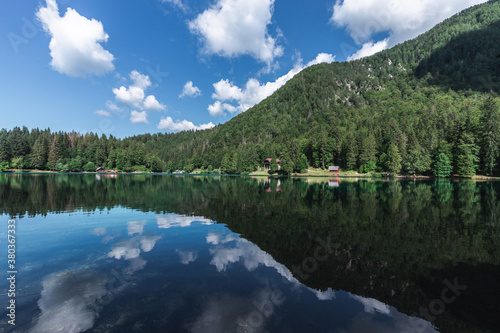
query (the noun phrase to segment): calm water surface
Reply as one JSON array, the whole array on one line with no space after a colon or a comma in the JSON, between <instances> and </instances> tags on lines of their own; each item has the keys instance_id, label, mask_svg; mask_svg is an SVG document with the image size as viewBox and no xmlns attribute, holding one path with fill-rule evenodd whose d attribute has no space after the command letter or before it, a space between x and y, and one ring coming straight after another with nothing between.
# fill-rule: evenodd
<instances>
[{"instance_id":1,"label":"calm water surface","mask_svg":"<svg viewBox=\"0 0 500 333\"><path fill-rule=\"evenodd\" d=\"M0 175L1 244L6 244L8 219L15 216L17 244L16 325L14 329L3 314L0 324L5 332L385 332L500 332L500 220L500 183L464 181L354 181L342 179L255 179L244 177L129 175ZM9 303L6 278L1 281L0 301L3 308ZM0 256L5 277L7 258L6 245L1 245Z\"/></svg>"}]
</instances>

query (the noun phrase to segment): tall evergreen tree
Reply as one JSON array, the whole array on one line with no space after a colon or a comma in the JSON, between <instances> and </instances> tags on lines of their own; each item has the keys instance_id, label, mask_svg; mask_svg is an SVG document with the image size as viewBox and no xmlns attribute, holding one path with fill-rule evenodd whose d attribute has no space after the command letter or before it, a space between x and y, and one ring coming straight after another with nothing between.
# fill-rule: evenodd
<instances>
[{"instance_id":1,"label":"tall evergreen tree","mask_svg":"<svg viewBox=\"0 0 500 333\"><path fill-rule=\"evenodd\" d=\"M402 158L399 152L398 146L394 143L392 143L389 148L387 156L388 160L387 161L387 166L389 171L395 174L397 174L401 171L402 165L401 167Z\"/></svg>"},{"instance_id":2,"label":"tall evergreen tree","mask_svg":"<svg viewBox=\"0 0 500 333\"><path fill-rule=\"evenodd\" d=\"M11 157L11 147L7 137L7 133L5 130L1 130L0 133L0 162L9 162Z\"/></svg>"},{"instance_id":3,"label":"tall evergreen tree","mask_svg":"<svg viewBox=\"0 0 500 333\"><path fill-rule=\"evenodd\" d=\"M481 124L482 122L482 147L483 163L487 172L488 171L491 176L498 163L499 152L500 148L500 103L491 97L489 97L484 103L482 107L483 114Z\"/></svg>"},{"instance_id":4,"label":"tall evergreen tree","mask_svg":"<svg viewBox=\"0 0 500 333\"><path fill-rule=\"evenodd\" d=\"M39 136L35 142L32 150L31 159L32 164L34 168L39 169L45 169L45 168L47 161L47 149L45 141L43 137Z\"/></svg>"},{"instance_id":5,"label":"tall evergreen tree","mask_svg":"<svg viewBox=\"0 0 500 333\"><path fill-rule=\"evenodd\" d=\"M59 150L59 142L58 135L54 135L54 136L51 143L48 154L48 165L49 169L54 170L55 170L56 164L60 157Z\"/></svg>"},{"instance_id":6,"label":"tall evergreen tree","mask_svg":"<svg viewBox=\"0 0 500 333\"><path fill-rule=\"evenodd\" d=\"M470 134L464 135L464 139L460 139L458 147L457 166L456 165L457 173L461 176L472 176L476 174L477 167L478 167L477 163L479 162L478 153L479 150L477 146L474 142L474 139Z\"/></svg>"},{"instance_id":7,"label":"tall evergreen tree","mask_svg":"<svg viewBox=\"0 0 500 333\"><path fill-rule=\"evenodd\" d=\"M453 168L452 165L450 158L444 153L440 153L437 157L434 165L433 172L436 177L443 178L449 177L452 173Z\"/></svg>"}]
</instances>

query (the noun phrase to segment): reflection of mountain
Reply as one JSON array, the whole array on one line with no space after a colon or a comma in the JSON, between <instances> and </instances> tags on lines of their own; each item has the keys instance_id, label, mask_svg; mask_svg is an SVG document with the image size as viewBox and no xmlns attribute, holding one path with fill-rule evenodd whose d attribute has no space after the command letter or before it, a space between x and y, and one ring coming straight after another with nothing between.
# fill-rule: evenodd
<instances>
[{"instance_id":1,"label":"reflection of mountain","mask_svg":"<svg viewBox=\"0 0 500 333\"><path fill-rule=\"evenodd\" d=\"M263 250L290 272L294 272L293 266L301 266L306 258L314 258L319 239L330 240L334 247L333 253L305 278L295 272L293 278L316 290L341 289L394 306L401 312L426 317L418 311L441 297L445 279L467 285L467 289L452 304L447 304L444 313L431 319L442 332L463 332L496 331L495 318L500 317L500 288L496 282L500 278L499 193L500 187L497 183L452 182L402 182L342 181L338 188L330 188L327 183L307 185L304 181L281 180L281 191L268 193L254 179L238 178L131 176L96 181L92 176L53 176L25 177L0 175L0 196L5 199L0 204L0 211L15 215L65 211L78 208L88 211L110 208L119 205L135 209L159 213L174 212L180 214L204 216L207 222L212 221L223 223ZM156 222L163 227L189 225L193 220L204 221L197 218L178 219L167 214ZM217 252L217 244L224 245L226 240L213 234L208 236ZM234 251L252 250L242 243ZM139 235L138 229L133 229L134 235ZM100 234L106 231L96 230Z\"/></svg>"}]
</instances>

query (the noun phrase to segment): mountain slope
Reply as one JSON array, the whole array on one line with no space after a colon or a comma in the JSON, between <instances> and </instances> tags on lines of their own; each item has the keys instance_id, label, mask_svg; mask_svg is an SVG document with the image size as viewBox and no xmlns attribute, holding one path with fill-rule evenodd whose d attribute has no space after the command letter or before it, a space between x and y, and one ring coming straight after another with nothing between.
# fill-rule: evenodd
<instances>
[{"instance_id":1,"label":"mountain slope","mask_svg":"<svg viewBox=\"0 0 500 333\"><path fill-rule=\"evenodd\" d=\"M367 58L351 62L316 65L305 69L271 96L246 112L211 130L190 135L181 148L171 147L165 149L165 158L172 154L170 150L183 149L182 160L197 166L219 166L225 154L249 155L259 160L266 156L277 156L297 162L304 152L310 163L320 165L337 162L345 168L356 168L371 158L362 155L363 139L371 134L376 141L375 158L379 158L395 142L404 159L410 144L426 147L431 158L440 150L454 156L454 145L458 145L457 131L470 130L477 146L481 140L476 132L485 98L491 96L497 98L500 87L500 59L496 57L500 52L500 1L494 1L468 9L445 21L421 36ZM165 136L166 143L179 134ZM258 145L252 148L246 148L251 143Z\"/></svg>"}]
</instances>

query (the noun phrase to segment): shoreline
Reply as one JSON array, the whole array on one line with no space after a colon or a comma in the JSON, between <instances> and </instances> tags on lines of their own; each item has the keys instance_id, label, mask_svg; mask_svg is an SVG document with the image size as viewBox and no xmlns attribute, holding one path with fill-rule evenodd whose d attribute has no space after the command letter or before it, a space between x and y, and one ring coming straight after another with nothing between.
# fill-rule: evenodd
<instances>
[{"instance_id":1,"label":"shoreline","mask_svg":"<svg viewBox=\"0 0 500 333\"><path fill-rule=\"evenodd\" d=\"M390 178L409 180L420 180L443 179L457 180L462 179L469 179L479 181L493 181L500 180L500 177L480 175L476 175L471 177L462 177L455 175L445 178L439 178L434 176L416 175L401 175L391 176L390 174L378 173L375 176L372 174L302 174L279 175L277 174L252 174L252 173L243 175L231 174L190 173L182 173L148 172L119 172L115 173L95 172L63 172L39 170L25 170L21 171L12 171L0 172L0 174L26 175L33 174L33 175L40 174L64 174L69 175L73 174L118 175L171 175L178 176L182 175L191 176L226 176L249 177L285 178L356 178L377 180L378 179L392 179Z\"/></svg>"}]
</instances>

